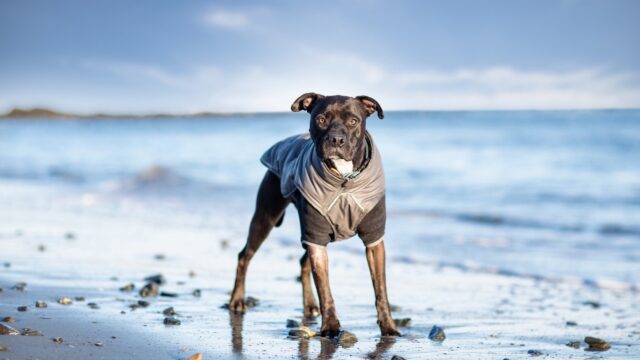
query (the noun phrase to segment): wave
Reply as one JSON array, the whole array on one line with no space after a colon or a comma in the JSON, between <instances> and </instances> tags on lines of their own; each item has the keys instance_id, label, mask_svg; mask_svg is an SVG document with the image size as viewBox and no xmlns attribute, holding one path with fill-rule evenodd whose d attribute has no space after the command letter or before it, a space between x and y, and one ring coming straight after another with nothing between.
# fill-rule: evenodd
<instances>
[{"instance_id":1,"label":"wave","mask_svg":"<svg viewBox=\"0 0 640 360\"><path fill-rule=\"evenodd\" d=\"M550 230L561 232L576 233L596 232L604 236L629 236L636 237L640 236L640 228L636 226L612 223L592 226L576 223L560 223L514 217L488 213L477 213L451 212L435 210L397 210L389 213L394 215L407 216L422 216L438 218L447 218L466 223L471 223L486 226L499 227L499 226L531 229Z\"/></svg>"}]
</instances>

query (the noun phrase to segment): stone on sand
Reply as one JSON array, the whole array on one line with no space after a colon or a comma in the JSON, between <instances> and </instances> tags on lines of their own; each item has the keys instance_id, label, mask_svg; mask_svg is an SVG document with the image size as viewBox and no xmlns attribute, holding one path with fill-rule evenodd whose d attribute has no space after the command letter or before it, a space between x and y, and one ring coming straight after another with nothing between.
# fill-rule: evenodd
<instances>
[{"instance_id":1,"label":"stone on sand","mask_svg":"<svg viewBox=\"0 0 640 360\"><path fill-rule=\"evenodd\" d=\"M299 328L290 330L289 332L289 336L308 339L315 336L316 332L305 326L300 326Z\"/></svg>"},{"instance_id":2,"label":"stone on sand","mask_svg":"<svg viewBox=\"0 0 640 360\"><path fill-rule=\"evenodd\" d=\"M43 335L40 331L31 329L29 328L23 328L20 334L23 336L43 336Z\"/></svg>"},{"instance_id":3,"label":"stone on sand","mask_svg":"<svg viewBox=\"0 0 640 360\"><path fill-rule=\"evenodd\" d=\"M8 351L8 348L5 347L0 345L0 352Z\"/></svg>"},{"instance_id":4,"label":"stone on sand","mask_svg":"<svg viewBox=\"0 0 640 360\"><path fill-rule=\"evenodd\" d=\"M571 341L567 343L566 346L576 349L579 349L581 345L580 341Z\"/></svg>"},{"instance_id":5,"label":"stone on sand","mask_svg":"<svg viewBox=\"0 0 640 360\"><path fill-rule=\"evenodd\" d=\"M27 306L18 306L17 309L17 311L21 312L25 312L29 309L28 308Z\"/></svg>"},{"instance_id":6,"label":"stone on sand","mask_svg":"<svg viewBox=\"0 0 640 360\"><path fill-rule=\"evenodd\" d=\"M433 340L434 341L444 341L446 338L446 336L443 329L436 325L434 325L431 329L429 335L429 339Z\"/></svg>"},{"instance_id":7,"label":"stone on sand","mask_svg":"<svg viewBox=\"0 0 640 360\"><path fill-rule=\"evenodd\" d=\"M27 287L27 283L23 282L18 282L11 288L12 290L21 291L25 291L26 287Z\"/></svg>"},{"instance_id":8,"label":"stone on sand","mask_svg":"<svg viewBox=\"0 0 640 360\"><path fill-rule=\"evenodd\" d=\"M176 315L176 313L173 307L169 307L163 310L163 315L168 316L172 316Z\"/></svg>"},{"instance_id":9,"label":"stone on sand","mask_svg":"<svg viewBox=\"0 0 640 360\"><path fill-rule=\"evenodd\" d=\"M154 282L151 282L147 284L140 290L139 295L143 297L156 297L158 294L158 284Z\"/></svg>"},{"instance_id":10,"label":"stone on sand","mask_svg":"<svg viewBox=\"0 0 640 360\"><path fill-rule=\"evenodd\" d=\"M67 297L60 297L57 302L60 304L65 305L71 305L73 302L71 298Z\"/></svg>"},{"instance_id":11,"label":"stone on sand","mask_svg":"<svg viewBox=\"0 0 640 360\"><path fill-rule=\"evenodd\" d=\"M6 325L0 324L0 335L20 335L20 332L10 326Z\"/></svg>"},{"instance_id":12,"label":"stone on sand","mask_svg":"<svg viewBox=\"0 0 640 360\"><path fill-rule=\"evenodd\" d=\"M587 336L589 337L585 337L584 341L590 346L584 350L587 351L592 351L596 352L605 351L609 350L611 346L610 345L609 343L599 338L591 337Z\"/></svg>"},{"instance_id":13,"label":"stone on sand","mask_svg":"<svg viewBox=\"0 0 640 360\"><path fill-rule=\"evenodd\" d=\"M393 319L396 325L396 326L403 327L410 327L411 325L411 318L400 318L396 319Z\"/></svg>"},{"instance_id":14,"label":"stone on sand","mask_svg":"<svg viewBox=\"0 0 640 360\"><path fill-rule=\"evenodd\" d=\"M55 337L57 338L52 338L52 341L57 344L62 344L64 342L63 338L59 337Z\"/></svg>"},{"instance_id":15,"label":"stone on sand","mask_svg":"<svg viewBox=\"0 0 640 360\"><path fill-rule=\"evenodd\" d=\"M163 321L165 325L181 325L181 321L178 319L172 316L170 317L165 317L164 321Z\"/></svg>"},{"instance_id":16,"label":"stone on sand","mask_svg":"<svg viewBox=\"0 0 640 360\"><path fill-rule=\"evenodd\" d=\"M527 353L528 354L531 356L537 356L535 357L543 355L543 353L541 351L532 349L530 350L528 350Z\"/></svg>"},{"instance_id":17,"label":"stone on sand","mask_svg":"<svg viewBox=\"0 0 640 360\"><path fill-rule=\"evenodd\" d=\"M146 280L144 281L155 283L158 285L162 285L166 283L166 281L165 277L161 274L157 274L149 276L143 279Z\"/></svg>"},{"instance_id":18,"label":"stone on sand","mask_svg":"<svg viewBox=\"0 0 640 360\"><path fill-rule=\"evenodd\" d=\"M48 306L46 302L42 301L36 301L35 303L35 307L38 308L47 308Z\"/></svg>"},{"instance_id":19,"label":"stone on sand","mask_svg":"<svg viewBox=\"0 0 640 360\"><path fill-rule=\"evenodd\" d=\"M123 292L130 292L134 290L135 289L135 285L132 283L130 283L120 288L119 290Z\"/></svg>"},{"instance_id":20,"label":"stone on sand","mask_svg":"<svg viewBox=\"0 0 640 360\"><path fill-rule=\"evenodd\" d=\"M297 328L301 325L300 324L298 321L291 319L287 319L286 326L288 328Z\"/></svg>"},{"instance_id":21,"label":"stone on sand","mask_svg":"<svg viewBox=\"0 0 640 360\"><path fill-rule=\"evenodd\" d=\"M8 316L4 317L1 321L3 322L10 323L14 323L15 321L15 319L14 318L10 316Z\"/></svg>"}]
</instances>

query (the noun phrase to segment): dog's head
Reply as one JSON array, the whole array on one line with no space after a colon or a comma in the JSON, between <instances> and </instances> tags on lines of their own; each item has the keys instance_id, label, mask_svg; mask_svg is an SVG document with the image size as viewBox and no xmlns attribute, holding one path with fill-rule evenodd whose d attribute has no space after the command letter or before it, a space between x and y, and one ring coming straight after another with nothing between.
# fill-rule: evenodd
<instances>
[{"instance_id":1,"label":"dog's head","mask_svg":"<svg viewBox=\"0 0 640 360\"><path fill-rule=\"evenodd\" d=\"M375 111L381 120L385 115L379 103L371 97L365 96L350 97L344 96L325 96L314 93L306 93L297 98L291 106L291 110L295 112L305 110L310 113L310 135L314 142L317 155L324 161L340 159L352 162L357 155L358 150L363 148L366 126L366 119Z\"/></svg>"}]
</instances>

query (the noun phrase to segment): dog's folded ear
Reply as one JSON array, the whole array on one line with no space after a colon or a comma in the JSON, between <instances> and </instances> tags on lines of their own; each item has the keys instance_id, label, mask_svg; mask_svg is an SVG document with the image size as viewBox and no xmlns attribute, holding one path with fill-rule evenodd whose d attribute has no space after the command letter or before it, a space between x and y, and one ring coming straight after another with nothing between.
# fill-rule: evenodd
<instances>
[{"instance_id":1,"label":"dog's folded ear","mask_svg":"<svg viewBox=\"0 0 640 360\"><path fill-rule=\"evenodd\" d=\"M358 100L364 105L364 106L368 114L369 115L370 115L376 111L379 118L379 119L383 119L384 118L384 114L383 110L378 102L374 99L368 96L358 96L354 98Z\"/></svg>"},{"instance_id":2,"label":"dog's folded ear","mask_svg":"<svg viewBox=\"0 0 640 360\"><path fill-rule=\"evenodd\" d=\"M307 112L311 112L314 106L320 98L321 99L325 97L322 95L310 92L311 93L306 93L302 95L295 100L291 106L291 110L294 112L298 112L302 110L306 110Z\"/></svg>"}]
</instances>

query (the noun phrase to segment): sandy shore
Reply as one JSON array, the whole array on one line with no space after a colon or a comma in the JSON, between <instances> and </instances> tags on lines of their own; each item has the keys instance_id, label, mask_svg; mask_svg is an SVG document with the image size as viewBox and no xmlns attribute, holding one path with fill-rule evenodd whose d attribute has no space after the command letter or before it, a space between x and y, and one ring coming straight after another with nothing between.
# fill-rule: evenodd
<instances>
[{"instance_id":1,"label":"sandy shore","mask_svg":"<svg viewBox=\"0 0 640 360\"><path fill-rule=\"evenodd\" d=\"M20 336L0 335L0 346L6 347L0 359L185 359L195 353L202 353L205 359L232 358L373 358L388 359L395 355L410 359L513 359L533 357L528 351L537 350L547 358L640 358L640 303L636 292L625 289L604 289L576 283L546 281L405 262L401 253L389 253L388 274L390 301L398 307L394 318L411 318L411 325L400 329L404 336L396 339L379 337L368 269L359 240L330 246L331 282L342 327L358 336L358 342L346 347L324 339L301 340L288 338L287 319L301 320L301 289L297 279L301 249L290 240L298 237L295 216L288 216L283 228L276 230L258 253L249 271L247 293L261 302L244 316L232 316L222 308L232 284L237 251L242 247L250 214L190 216L188 209L169 211L128 200L117 203L103 203L99 198L82 196L23 204L22 199L33 194L17 188L2 195L3 204L0 214L0 317L12 316L16 323L0 323L19 329L28 328L40 331L44 336ZM137 291L145 284L144 277L160 273L168 280L159 290L178 295L141 298ZM586 352L584 341L578 350L565 345L571 341L581 341L588 335L609 341L612 349L601 353ZM173 306L182 325L164 325L163 309ZM429 341L428 334L434 324L443 328L448 338L443 342ZM57 304L56 299L67 296L75 300L71 305ZM118 289L132 282L137 290L125 293ZM11 289L19 281L28 283L24 291ZM130 308L140 300L149 301L149 307ZM47 301L48 308L35 308L37 300ZM16 310L21 305L29 306L26 312ZM98 304L97 310L86 305L91 302ZM308 325L317 331L319 324L312 323ZM61 345L51 339L63 337ZM202 296L193 296L194 290L200 290Z\"/></svg>"}]
</instances>

